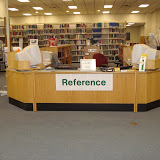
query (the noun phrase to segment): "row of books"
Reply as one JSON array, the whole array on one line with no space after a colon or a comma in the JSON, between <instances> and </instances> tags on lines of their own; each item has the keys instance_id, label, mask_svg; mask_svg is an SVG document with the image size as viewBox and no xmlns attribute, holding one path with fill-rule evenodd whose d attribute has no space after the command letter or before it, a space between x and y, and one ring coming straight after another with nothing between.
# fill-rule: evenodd
<instances>
[{"instance_id":1,"label":"row of books","mask_svg":"<svg viewBox=\"0 0 160 160\"><path fill-rule=\"evenodd\" d=\"M40 30L30 30L29 29L28 34L36 34L41 35L39 34L44 34L44 32Z\"/></svg>"},{"instance_id":2,"label":"row of books","mask_svg":"<svg viewBox=\"0 0 160 160\"><path fill-rule=\"evenodd\" d=\"M41 24L37 25L13 25L12 24L11 29L15 30L15 29L19 30L32 29L44 29L44 25L39 25Z\"/></svg>"},{"instance_id":3,"label":"row of books","mask_svg":"<svg viewBox=\"0 0 160 160\"><path fill-rule=\"evenodd\" d=\"M26 29L47 29L51 28L58 29L68 28L72 29L81 28L115 28L119 27L121 28L125 28L125 23L118 23L112 22L110 23L85 23L69 24L36 24L32 25L34 24L30 25L13 25L12 24L11 29L23 29L21 30Z\"/></svg>"},{"instance_id":4,"label":"row of books","mask_svg":"<svg viewBox=\"0 0 160 160\"><path fill-rule=\"evenodd\" d=\"M121 28L111 28L110 27L109 32L121 33L125 33L125 29Z\"/></svg>"},{"instance_id":5,"label":"row of books","mask_svg":"<svg viewBox=\"0 0 160 160\"><path fill-rule=\"evenodd\" d=\"M45 40L50 38L54 38L54 35L49 35L51 36L45 35L44 38Z\"/></svg>"},{"instance_id":6,"label":"row of books","mask_svg":"<svg viewBox=\"0 0 160 160\"><path fill-rule=\"evenodd\" d=\"M109 38L125 38L125 35L121 34L111 34L110 33Z\"/></svg>"},{"instance_id":7,"label":"row of books","mask_svg":"<svg viewBox=\"0 0 160 160\"><path fill-rule=\"evenodd\" d=\"M19 38L11 38L11 42L14 43L19 42Z\"/></svg>"},{"instance_id":8,"label":"row of books","mask_svg":"<svg viewBox=\"0 0 160 160\"><path fill-rule=\"evenodd\" d=\"M14 43L15 43L19 42L19 38L11 38L11 42ZM23 41L24 43L28 43L28 38L23 37Z\"/></svg>"},{"instance_id":9,"label":"row of books","mask_svg":"<svg viewBox=\"0 0 160 160\"><path fill-rule=\"evenodd\" d=\"M75 61L76 62L80 62L80 59L83 59L83 56L76 56L78 57L75 56L73 57L72 58L73 63Z\"/></svg>"},{"instance_id":10,"label":"row of books","mask_svg":"<svg viewBox=\"0 0 160 160\"><path fill-rule=\"evenodd\" d=\"M119 46L117 45L109 45L109 49L119 49Z\"/></svg>"},{"instance_id":11,"label":"row of books","mask_svg":"<svg viewBox=\"0 0 160 160\"><path fill-rule=\"evenodd\" d=\"M17 36L18 35L23 35L22 32L11 32L11 37L13 35Z\"/></svg>"},{"instance_id":12,"label":"row of books","mask_svg":"<svg viewBox=\"0 0 160 160\"><path fill-rule=\"evenodd\" d=\"M123 23L118 23L114 22L116 23L109 23L109 27L116 27L125 28L125 24Z\"/></svg>"}]
</instances>

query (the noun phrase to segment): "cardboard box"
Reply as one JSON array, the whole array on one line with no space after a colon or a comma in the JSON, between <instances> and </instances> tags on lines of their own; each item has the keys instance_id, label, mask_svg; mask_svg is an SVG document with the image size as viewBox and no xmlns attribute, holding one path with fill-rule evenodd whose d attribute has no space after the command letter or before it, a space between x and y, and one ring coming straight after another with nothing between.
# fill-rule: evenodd
<instances>
[{"instance_id":1,"label":"cardboard box","mask_svg":"<svg viewBox=\"0 0 160 160\"><path fill-rule=\"evenodd\" d=\"M133 46L124 46L123 49L123 66L128 66L129 65L128 61L129 63L128 59L129 60L132 62L132 56Z\"/></svg>"},{"instance_id":2,"label":"cardboard box","mask_svg":"<svg viewBox=\"0 0 160 160\"><path fill-rule=\"evenodd\" d=\"M14 68L17 70L30 70L30 61L19 61L15 60L14 63Z\"/></svg>"},{"instance_id":3,"label":"cardboard box","mask_svg":"<svg viewBox=\"0 0 160 160\"><path fill-rule=\"evenodd\" d=\"M160 57L159 59L153 60L147 60L146 63L146 69L148 70L152 69L156 69L160 68Z\"/></svg>"},{"instance_id":4,"label":"cardboard box","mask_svg":"<svg viewBox=\"0 0 160 160\"><path fill-rule=\"evenodd\" d=\"M10 69L14 69L15 67L14 62L16 59L15 54L18 52L8 52L7 54L8 68Z\"/></svg>"}]
</instances>

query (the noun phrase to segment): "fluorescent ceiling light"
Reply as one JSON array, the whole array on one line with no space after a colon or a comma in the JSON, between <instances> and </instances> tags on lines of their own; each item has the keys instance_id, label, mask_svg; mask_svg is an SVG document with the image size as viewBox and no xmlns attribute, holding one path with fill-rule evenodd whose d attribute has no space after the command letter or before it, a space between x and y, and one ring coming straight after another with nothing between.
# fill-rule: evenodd
<instances>
[{"instance_id":1,"label":"fluorescent ceiling light","mask_svg":"<svg viewBox=\"0 0 160 160\"><path fill-rule=\"evenodd\" d=\"M144 8L149 6L149 4L142 4L138 7Z\"/></svg>"},{"instance_id":2,"label":"fluorescent ceiling light","mask_svg":"<svg viewBox=\"0 0 160 160\"><path fill-rule=\"evenodd\" d=\"M133 11L130 13L139 13L141 11Z\"/></svg>"},{"instance_id":3,"label":"fluorescent ceiling light","mask_svg":"<svg viewBox=\"0 0 160 160\"><path fill-rule=\"evenodd\" d=\"M112 5L104 5L104 8L112 8L114 6Z\"/></svg>"},{"instance_id":4,"label":"fluorescent ceiling light","mask_svg":"<svg viewBox=\"0 0 160 160\"><path fill-rule=\"evenodd\" d=\"M27 13L22 14L26 16L31 16L33 14Z\"/></svg>"},{"instance_id":5,"label":"fluorescent ceiling light","mask_svg":"<svg viewBox=\"0 0 160 160\"><path fill-rule=\"evenodd\" d=\"M30 2L30 0L18 0L16 1L23 2Z\"/></svg>"},{"instance_id":6,"label":"fluorescent ceiling light","mask_svg":"<svg viewBox=\"0 0 160 160\"><path fill-rule=\"evenodd\" d=\"M41 7L33 7L33 9L38 10L43 10L43 8Z\"/></svg>"},{"instance_id":7,"label":"fluorescent ceiling light","mask_svg":"<svg viewBox=\"0 0 160 160\"><path fill-rule=\"evenodd\" d=\"M105 13L110 13L110 11L103 11L102 13L107 14Z\"/></svg>"},{"instance_id":8,"label":"fluorescent ceiling light","mask_svg":"<svg viewBox=\"0 0 160 160\"><path fill-rule=\"evenodd\" d=\"M65 11L68 12L70 11Z\"/></svg>"},{"instance_id":9,"label":"fluorescent ceiling light","mask_svg":"<svg viewBox=\"0 0 160 160\"><path fill-rule=\"evenodd\" d=\"M99 12L100 12L100 10L96 10Z\"/></svg>"},{"instance_id":10,"label":"fluorescent ceiling light","mask_svg":"<svg viewBox=\"0 0 160 160\"><path fill-rule=\"evenodd\" d=\"M13 11L19 11L19 9L13 8L8 8L8 10Z\"/></svg>"},{"instance_id":11,"label":"fluorescent ceiling light","mask_svg":"<svg viewBox=\"0 0 160 160\"><path fill-rule=\"evenodd\" d=\"M134 23L128 23L128 25L132 25L136 23Z\"/></svg>"},{"instance_id":12,"label":"fluorescent ceiling light","mask_svg":"<svg viewBox=\"0 0 160 160\"><path fill-rule=\"evenodd\" d=\"M62 0L65 1L73 1L71 0Z\"/></svg>"},{"instance_id":13,"label":"fluorescent ceiling light","mask_svg":"<svg viewBox=\"0 0 160 160\"><path fill-rule=\"evenodd\" d=\"M69 9L77 9L77 6L68 6Z\"/></svg>"},{"instance_id":14,"label":"fluorescent ceiling light","mask_svg":"<svg viewBox=\"0 0 160 160\"><path fill-rule=\"evenodd\" d=\"M46 15L52 15L52 13L43 13Z\"/></svg>"},{"instance_id":15,"label":"fluorescent ceiling light","mask_svg":"<svg viewBox=\"0 0 160 160\"><path fill-rule=\"evenodd\" d=\"M75 14L80 14L80 12L72 12Z\"/></svg>"},{"instance_id":16,"label":"fluorescent ceiling light","mask_svg":"<svg viewBox=\"0 0 160 160\"><path fill-rule=\"evenodd\" d=\"M125 25L128 26L132 26L130 25Z\"/></svg>"}]
</instances>

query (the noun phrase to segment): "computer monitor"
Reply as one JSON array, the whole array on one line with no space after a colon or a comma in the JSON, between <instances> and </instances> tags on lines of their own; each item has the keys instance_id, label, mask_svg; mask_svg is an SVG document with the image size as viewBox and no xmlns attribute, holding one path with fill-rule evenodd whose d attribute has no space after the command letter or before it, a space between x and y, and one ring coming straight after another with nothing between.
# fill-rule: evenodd
<instances>
[{"instance_id":1,"label":"computer monitor","mask_svg":"<svg viewBox=\"0 0 160 160\"><path fill-rule=\"evenodd\" d=\"M138 65L142 54L147 54L147 59L150 60L156 60L154 59L158 58L158 50L151 48L148 46L144 44L137 44L133 46L132 58L132 62L133 66L137 66Z\"/></svg>"},{"instance_id":2,"label":"computer monitor","mask_svg":"<svg viewBox=\"0 0 160 160\"><path fill-rule=\"evenodd\" d=\"M42 63L42 59L40 51L39 46L35 45L36 46L32 45L34 46L29 46L25 47L22 51L16 53L16 59L19 61L30 61L30 65L32 65L30 66L40 64Z\"/></svg>"}]
</instances>

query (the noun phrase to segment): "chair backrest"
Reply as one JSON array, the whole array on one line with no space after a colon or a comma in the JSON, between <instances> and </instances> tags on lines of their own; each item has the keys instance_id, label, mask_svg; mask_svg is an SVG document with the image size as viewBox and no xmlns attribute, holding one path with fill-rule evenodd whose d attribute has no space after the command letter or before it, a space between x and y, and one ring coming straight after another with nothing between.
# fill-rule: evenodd
<instances>
[{"instance_id":1,"label":"chair backrest","mask_svg":"<svg viewBox=\"0 0 160 160\"><path fill-rule=\"evenodd\" d=\"M96 67L100 67L102 63L103 64L107 64L108 66L108 62L105 56L100 53L96 53L93 55L93 59L96 59Z\"/></svg>"}]
</instances>

